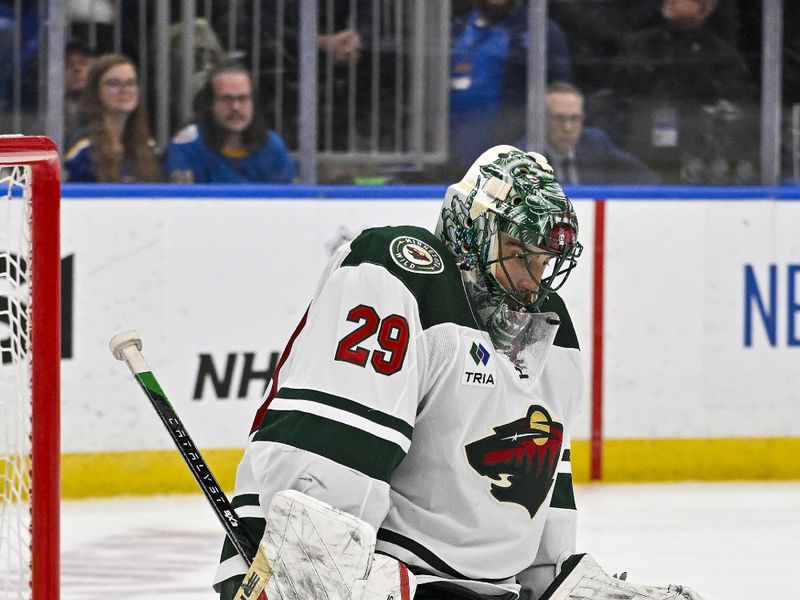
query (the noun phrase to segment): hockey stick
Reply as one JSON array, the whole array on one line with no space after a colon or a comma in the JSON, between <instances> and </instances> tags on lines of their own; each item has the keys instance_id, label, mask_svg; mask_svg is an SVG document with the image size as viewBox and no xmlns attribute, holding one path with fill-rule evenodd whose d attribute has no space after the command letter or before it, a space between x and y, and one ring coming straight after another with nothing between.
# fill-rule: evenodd
<instances>
[{"instance_id":1,"label":"hockey stick","mask_svg":"<svg viewBox=\"0 0 800 600\"><path fill-rule=\"evenodd\" d=\"M253 539L240 523L235 511L186 430L146 362L141 352L142 342L136 331L125 331L114 336L110 341L109 346L114 357L126 363L163 423L225 530L227 537L249 568L235 596L236 600L266 600L266 585L273 575L272 565L262 545ZM344 547L339 548L342 559L347 553L347 559L342 564L349 565L348 573L352 574L353 568L370 562L374 546L375 531L368 525L356 518L297 492L282 492L294 495L296 505L302 504L302 509L288 511L289 516L307 512L309 507L314 506L318 514L334 521L347 531L342 532L329 525L326 530L337 531L336 541L345 540ZM398 591L407 590L402 598L408 599L409 573L404 566L398 570ZM328 580L332 581L333 589L341 583L343 567L335 564ZM362 528L371 530L372 546L369 550L369 558L363 558L364 543L355 543L355 540L369 540L370 536ZM377 582L372 584L377 589L386 584L386 576L379 572ZM329 549L337 545L327 546L323 543L321 556L330 557ZM309 548L302 544L294 549L307 553ZM278 564L275 579L280 579L283 572ZM314 568L316 578L321 576L316 570L322 563L317 561ZM348 589L347 598L351 597L352 590ZM277 598L285 597L278 593Z\"/></svg>"},{"instance_id":2,"label":"hockey stick","mask_svg":"<svg viewBox=\"0 0 800 600\"><path fill-rule=\"evenodd\" d=\"M142 342L136 331L126 331L113 336L108 345L114 357L126 363L171 436L177 448L213 509L233 546L249 567L257 557L259 545L240 523L235 511L210 469L204 460L146 362L141 352Z\"/></svg>"}]
</instances>

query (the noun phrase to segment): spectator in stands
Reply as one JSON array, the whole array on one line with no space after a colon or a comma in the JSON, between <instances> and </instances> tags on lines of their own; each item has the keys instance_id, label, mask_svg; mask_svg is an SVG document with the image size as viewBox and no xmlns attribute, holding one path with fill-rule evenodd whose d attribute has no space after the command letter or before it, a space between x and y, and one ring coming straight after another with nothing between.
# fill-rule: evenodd
<instances>
[{"instance_id":1,"label":"spectator in stands","mask_svg":"<svg viewBox=\"0 0 800 600\"><path fill-rule=\"evenodd\" d=\"M756 133L750 129L755 114L756 88L746 63L738 51L707 26L707 21L716 8L718 0L663 0L662 8L663 24L632 34L625 39L615 83L626 109L622 109L628 125L624 140L626 148L641 157L659 172L665 181L676 183L717 183L726 178L733 183L748 183L754 178L754 157L745 144L737 144L732 141L746 137L753 140ZM612 127L612 134L622 131Z\"/></svg>"},{"instance_id":2,"label":"spectator in stands","mask_svg":"<svg viewBox=\"0 0 800 600\"><path fill-rule=\"evenodd\" d=\"M348 141L348 128L351 118L349 111L349 88L353 83L358 87L355 93L356 113L353 126L362 127L369 121L370 87L373 77L371 60L359 60L362 52L371 52L374 0L318 0L318 27L319 149L343 149ZM269 98L263 98L265 115L274 115L274 126L290 148L295 149L299 144L298 104L300 80L300 0L254 0L253 5L259 4L260 23L258 29L261 37L254 41L253 11L215 11L212 22L217 32L235 32L234 47L252 49L259 55L247 57L258 71L253 73L258 89L274 91ZM389 52L385 44L377 48L380 54L380 71L382 80L395 63L383 54ZM381 110L389 112L394 91L386 86L379 86ZM351 66L357 73L351 82ZM223 40L231 45L230 38Z\"/></svg>"},{"instance_id":3,"label":"spectator in stands","mask_svg":"<svg viewBox=\"0 0 800 600\"><path fill-rule=\"evenodd\" d=\"M642 78L628 83L639 90L651 87L674 96L689 96L702 99L735 98L742 95L753 95L754 89L751 75L739 52L705 24L716 8L719 0L663 0L662 9L663 22L656 26L630 35L624 40L625 52L621 58L626 74L632 74ZM674 89L675 82L680 82L679 90ZM688 79L686 75L699 75Z\"/></svg>"},{"instance_id":4,"label":"spectator in stands","mask_svg":"<svg viewBox=\"0 0 800 600\"><path fill-rule=\"evenodd\" d=\"M655 184L659 181L657 176L639 160L617 147L603 129L584 126L584 96L577 87L567 82L558 81L550 84L546 97L546 143L545 154L553 167L559 181L570 184Z\"/></svg>"},{"instance_id":5,"label":"spectator in stands","mask_svg":"<svg viewBox=\"0 0 800 600\"><path fill-rule=\"evenodd\" d=\"M318 47L330 55L333 61L337 63L343 63L349 60L351 56L357 56L362 43L360 34L349 26L345 25L340 30L327 33L320 33L317 39Z\"/></svg>"},{"instance_id":6,"label":"spectator in stands","mask_svg":"<svg viewBox=\"0 0 800 600\"><path fill-rule=\"evenodd\" d=\"M139 98L137 69L128 57L120 54L106 54L98 58L90 70L83 98L82 114L86 125L83 133L65 154L66 180L73 182L154 182L162 179L162 173L152 137L148 125L146 110Z\"/></svg>"},{"instance_id":7,"label":"spectator in stands","mask_svg":"<svg viewBox=\"0 0 800 600\"><path fill-rule=\"evenodd\" d=\"M206 19L198 18L194 20L193 43L193 50L187 55L183 49L187 29L182 21L174 23L169 27L170 65L170 76L172 81L181 82L170 93L170 132L192 120L192 115L183 113L185 99L195 99L212 69L228 61L228 57L216 33ZM190 78L184 88L183 81L184 64L187 56L191 62ZM151 41L154 48L157 43L155 39Z\"/></svg>"},{"instance_id":8,"label":"spectator in stands","mask_svg":"<svg viewBox=\"0 0 800 600\"><path fill-rule=\"evenodd\" d=\"M135 3L130 0L67 0L63 3L72 36L84 39L92 39L95 49L102 53L110 52L114 45L114 27L115 17L118 10L122 11L129 18L131 5ZM123 19L122 23L129 25Z\"/></svg>"},{"instance_id":9,"label":"spectator in stands","mask_svg":"<svg viewBox=\"0 0 800 600\"><path fill-rule=\"evenodd\" d=\"M660 10L661 0L550 0L548 4L549 15L563 29L569 47L575 82L587 96L608 89L608 72L621 49L621 42L627 34L658 24L661 19Z\"/></svg>"},{"instance_id":10,"label":"spectator in stands","mask_svg":"<svg viewBox=\"0 0 800 600\"><path fill-rule=\"evenodd\" d=\"M88 75L95 58L94 53L88 45L78 40L74 40L67 44L65 52L65 86L64 109L64 138L68 143L72 141L74 136L81 125L81 100L88 79Z\"/></svg>"},{"instance_id":11,"label":"spectator in stands","mask_svg":"<svg viewBox=\"0 0 800 600\"><path fill-rule=\"evenodd\" d=\"M525 131L526 98L527 50L529 41L525 3L518 0L474 0L472 10L463 18L454 19L451 58L450 133L451 168L457 173L462 173L475 159L485 147L518 139ZM548 64L548 80L571 80L570 58L564 35L556 22L549 20L547 32Z\"/></svg>"},{"instance_id":12,"label":"spectator in stands","mask_svg":"<svg viewBox=\"0 0 800 600\"><path fill-rule=\"evenodd\" d=\"M212 70L195 101L197 120L177 133L167 149L165 166L169 181L181 183L291 183L295 175L295 166L282 139L275 133L268 130L258 109L250 73L240 64L224 64Z\"/></svg>"}]
</instances>

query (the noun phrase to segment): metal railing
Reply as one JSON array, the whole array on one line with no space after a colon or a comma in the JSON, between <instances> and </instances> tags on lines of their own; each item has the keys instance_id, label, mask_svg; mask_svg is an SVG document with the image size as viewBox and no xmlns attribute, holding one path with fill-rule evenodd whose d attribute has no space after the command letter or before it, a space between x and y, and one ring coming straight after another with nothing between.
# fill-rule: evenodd
<instances>
[{"instance_id":1,"label":"metal railing","mask_svg":"<svg viewBox=\"0 0 800 600\"><path fill-rule=\"evenodd\" d=\"M129 54L139 63L141 97L147 101L157 145L163 149L179 126L191 119L193 93L197 90L204 71L223 58L238 58L250 67L268 122L286 141L300 164L301 179L314 182L318 163L389 165L407 163L415 166L444 161L447 153L449 3L436 0L269 0L183 0L179 3L142 0L122 6L120 0L84 0L83 22L63 6L65 2L37 0L38 96L36 107L23 99L23 36L20 25L31 4L15 0L13 26L14 68L3 127L10 132L45 133L63 145L64 44L79 32L90 47ZM318 51L318 36L330 35L343 27L354 29L360 37L360 50L339 61L332 52Z\"/></svg>"},{"instance_id":2,"label":"metal railing","mask_svg":"<svg viewBox=\"0 0 800 600\"><path fill-rule=\"evenodd\" d=\"M13 15L0 23L10 54L5 58L6 81L0 81L0 127L3 133L44 133L63 145L64 46L79 33L91 46L131 54L139 66L142 97L147 100L155 140L162 149L177 129L191 118L192 98L205 70L221 57L238 58L250 67L268 122L285 140L299 163L302 182L315 182L322 165L422 166L446 162L448 156L451 2L440 0L205 0L158 1L84 0L79 2L6 0ZM774 184L790 176L800 183L797 173L781 173L781 64L783 0L763 0L763 22L760 139L761 183ZM529 147L544 146L545 44L531 44L528 50L528 96L526 121ZM351 28L360 35L361 49L342 60L319 49L320 38L343 28ZM527 0L530 38L544 40L547 0ZM39 74L33 84L25 78L30 70ZM74 5L83 6L83 14L76 14ZM32 25L31 12L39 13Z\"/></svg>"}]
</instances>

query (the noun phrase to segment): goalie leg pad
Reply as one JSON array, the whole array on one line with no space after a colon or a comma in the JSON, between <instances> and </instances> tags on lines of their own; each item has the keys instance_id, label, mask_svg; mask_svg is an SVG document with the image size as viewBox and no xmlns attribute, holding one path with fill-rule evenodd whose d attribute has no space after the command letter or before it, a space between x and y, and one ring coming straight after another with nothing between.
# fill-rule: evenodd
<instances>
[{"instance_id":1,"label":"goalie leg pad","mask_svg":"<svg viewBox=\"0 0 800 600\"><path fill-rule=\"evenodd\" d=\"M391 595L396 599L410 600L413 596L415 585L413 576L403 564L388 556L374 555L376 532L372 526L360 519L297 491L288 490L277 493L273 498L267 518L265 533L258 550L267 557L272 573L266 584L267 597L271 600L307 600L313 598L324 598L330 600L385 600ZM245 577L243 588L249 580Z\"/></svg>"},{"instance_id":2,"label":"goalie leg pad","mask_svg":"<svg viewBox=\"0 0 800 600\"><path fill-rule=\"evenodd\" d=\"M587 600L704 600L699 594L687 587L675 585L663 586L651 586L632 583L626 580L608 576L589 554L579 554L569 557L563 564L559 574L539 600L572 600L576 599Z\"/></svg>"}]
</instances>

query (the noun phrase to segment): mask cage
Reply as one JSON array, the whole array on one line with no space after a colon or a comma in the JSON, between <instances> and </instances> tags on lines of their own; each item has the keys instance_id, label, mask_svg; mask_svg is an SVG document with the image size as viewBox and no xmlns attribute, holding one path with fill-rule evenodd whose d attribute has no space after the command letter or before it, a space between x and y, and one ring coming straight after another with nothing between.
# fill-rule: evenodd
<instances>
[{"instance_id":1,"label":"mask cage","mask_svg":"<svg viewBox=\"0 0 800 600\"><path fill-rule=\"evenodd\" d=\"M557 217L557 221L544 236L538 234L534 236L525 235L536 231L523 226L498 213L493 213L489 215L488 229L491 237L491 248L486 259L484 273L494 279L492 286L513 302L512 307L518 310L535 311L545 300L548 294L557 291L564 285L582 252L583 247L576 239L576 232L568 217ZM522 260L530 278L539 287L537 292L517 289L505 263L509 260ZM499 240L500 230L514 238L530 250L504 255ZM534 273L529 257L550 256L541 279ZM501 268L511 289L501 284L497 276L497 268Z\"/></svg>"}]
</instances>

